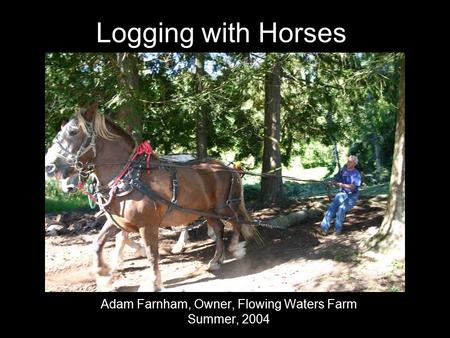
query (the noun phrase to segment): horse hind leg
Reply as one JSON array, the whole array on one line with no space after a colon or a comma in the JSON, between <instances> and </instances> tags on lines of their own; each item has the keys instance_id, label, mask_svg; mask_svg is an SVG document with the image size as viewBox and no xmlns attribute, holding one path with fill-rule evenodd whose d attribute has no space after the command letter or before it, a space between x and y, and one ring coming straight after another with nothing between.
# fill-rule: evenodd
<instances>
[{"instance_id":1,"label":"horse hind leg","mask_svg":"<svg viewBox=\"0 0 450 338\"><path fill-rule=\"evenodd\" d=\"M145 248L139 243L137 243L129 237L129 233L126 233L125 239L125 243L129 246L134 250L135 250L134 254L135 258L146 257L146 255Z\"/></svg>"},{"instance_id":2,"label":"horse hind leg","mask_svg":"<svg viewBox=\"0 0 450 338\"><path fill-rule=\"evenodd\" d=\"M177 242L173 247L171 251L173 254L177 254L183 252L185 248L186 244L189 239L189 232L187 229L183 229L180 234L179 238ZM213 228L208 224L207 227L207 233L210 238L214 241L216 241L216 236Z\"/></svg>"},{"instance_id":3,"label":"horse hind leg","mask_svg":"<svg viewBox=\"0 0 450 338\"><path fill-rule=\"evenodd\" d=\"M220 269L220 265L225 259L224 243L223 242L224 224L220 220L209 218L207 218L208 225L212 227L214 231L216 239L216 249L215 254L212 260L208 264L208 270L212 271Z\"/></svg>"},{"instance_id":4,"label":"horse hind leg","mask_svg":"<svg viewBox=\"0 0 450 338\"><path fill-rule=\"evenodd\" d=\"M233 226L233 234L232 236L230 245L229 245L228 249L237 260L241 259L245 257L246 253L246 240L239 242L240 236L241 224L237 222L230 221L230 222Z\"/></svg>"},{"instance_id":5,"label":"horse hind leg","mask_svg":"<svg viewBox=\"0 0 450 338\"><path fill-rule=\"evenodd\" d=\"M161 277L159 267L159 259L158 244L159 228L155 225L150 226L145 226L140 228L139 231L143 241L147 257L150 263L149 268L143 282L140 286L138 290L140 292L156 292L161 290Z\"/></svg>"},{"instance_id":6,"label":"horse hind leg","mask_svg":"<svg viewBox=\"0 0 450 338\"><path fill-rule=\"evenodd\" d=\"M210 238L214 241L216 241L216 236L214 230L211 226L207 225L207 233Z\"/></svg>"},{"instance_id":7,"label":"horse hind leg","mask_svg":"<svg viewBox=\"0 0 450 338\"><path fill-rule=\"evenodd\" d=\"M184 250L186 243L189 238L188 230L187 229L183 229L177 242L173 247L171 251L173 254L177 254L182 252Z\"/></svg>"}]
</instances>

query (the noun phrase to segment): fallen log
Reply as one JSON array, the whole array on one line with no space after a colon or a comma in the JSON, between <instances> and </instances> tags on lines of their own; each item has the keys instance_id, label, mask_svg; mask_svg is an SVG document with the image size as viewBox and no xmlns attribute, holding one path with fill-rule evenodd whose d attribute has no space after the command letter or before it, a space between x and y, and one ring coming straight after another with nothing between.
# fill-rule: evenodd
<instances>
[{"instance_id":1,"label":"fallen log","mask_svg":"<svg viewBox=\"0 0 450 338\"><path fill-rule=\"evenodd\" d=\"M322 217L324 213L323 209L313 208L304 209L284 215L279 216L272 219L266 222L266 223L270 224L275 225L279 228L286 229L291 226L299 225L310 221L314 221Z\"/></svg>"}]
</instances>

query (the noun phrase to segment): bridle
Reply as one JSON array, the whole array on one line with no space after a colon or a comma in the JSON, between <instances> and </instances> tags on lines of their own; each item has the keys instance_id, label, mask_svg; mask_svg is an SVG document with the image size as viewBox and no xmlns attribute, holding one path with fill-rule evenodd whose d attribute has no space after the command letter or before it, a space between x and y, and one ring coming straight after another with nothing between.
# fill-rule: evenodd
<instances>
[{"instance_id":1,"label":"bridle","mask_svg":"<svg viewBox=\"0 0 450 338\"><path fill-rule=\"evenodd\" d=\"M79 149L76 154L73 153L61 144L60 136L61 130L57 135L54 142L58 145L57 156L63 159L72 167L78 172L79 176L85 178L94 171L95 165L94 163L84 163L80 161L80 158L91 150L93 150L94 160L96 156L96 134L92 122L86 122L87 137L82 143Z\"/></svg>"}]
</instances>

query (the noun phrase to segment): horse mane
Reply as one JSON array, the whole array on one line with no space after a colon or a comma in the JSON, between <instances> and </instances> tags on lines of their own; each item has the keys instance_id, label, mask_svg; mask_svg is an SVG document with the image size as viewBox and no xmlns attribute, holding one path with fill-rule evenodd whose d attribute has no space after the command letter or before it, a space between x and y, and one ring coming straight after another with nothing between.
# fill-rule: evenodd
<instances>
[{"instance_id":1,"label":"horse mane","mask_svg":"<svg viewBox=\"0 0 450 338\"><path fill-rule=\"evenodd\" d=\"M112 140L121 136L122 136L135 148L137 144L135 139L129 132L124 129L109 117L99 113L98 112L95 116L93 124L96 134L108 140ZM89 123L82 114L83 110L76 113L76 115L80 127L87 135L87 125ZM159 155L154 151L153 151L152 155L155 159L159 159ZM110 129L113 129L113 133ZM108 130L108 126L110 127Z\"/></svg>"},{"instance_id":2,"label":"horse mane","mask_svg":"<svg viewBox=\"0 0 450 338\"><path fill-rule=\"evenodd\" d=\"M99 136L108 140L112 140L118 137L118 135L113 133L108 129L106 125L105 116L102 114L96 113L94 119L93 124L95 132ZM88 134L87 124L91 124L85 118L82 113L85 111L81 110L75 114L78 121L78 124L85 134Z\"/></svg>"}]
</instances>

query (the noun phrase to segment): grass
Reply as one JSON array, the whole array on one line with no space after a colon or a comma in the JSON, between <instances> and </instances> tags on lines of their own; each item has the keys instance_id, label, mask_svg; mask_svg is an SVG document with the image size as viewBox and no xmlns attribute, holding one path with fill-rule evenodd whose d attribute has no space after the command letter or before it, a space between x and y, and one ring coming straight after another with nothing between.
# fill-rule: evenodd
<instances>
[{"instance_id":1,"label":"grass","mask_svg":"<svg viewBox=\"0 0 450 338\"><path fill-rule=\"evenodd\" d=\"M67 198L59 200L57 199L45 198L45 213L60 212L73 210L84 209L90 209L89 204L86 196L83 195L80 199L80 197Z\"/></svg>"},{"instance_id":2,"label":"grass","mask_svg":"<svg viewBox=\"0 0 450 338\"><path fill-rule=\"evenodd\" d=\"M363 186L360 190L360 196L370 196L381 195L385 195L389 194L389 183L383 183L385 184L380 184L369 186Z\"/></svg>"},{"instance_id":3,"label":"grass","mask_svg":"<svg viewBox=\"0 0 450 338\"><path fill-rule=\"evenodd\" d=\"M84 209L89 208L88 200L86 196L80 192L72 194L63 193L60 188L57 182L50 179L46 181L45 192L45 213L57 212L68 211L76 209Z\"/></svg>"}]
</instances>

